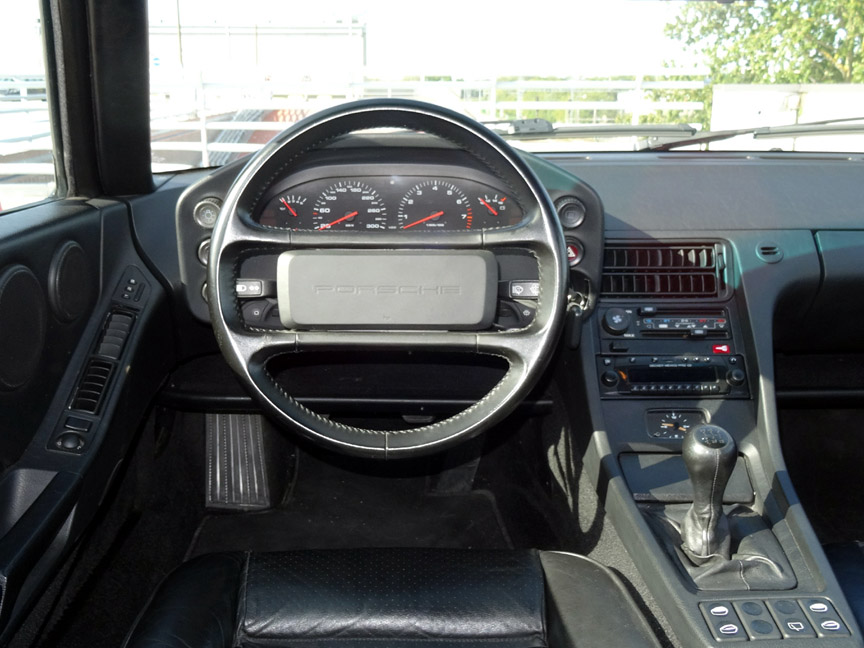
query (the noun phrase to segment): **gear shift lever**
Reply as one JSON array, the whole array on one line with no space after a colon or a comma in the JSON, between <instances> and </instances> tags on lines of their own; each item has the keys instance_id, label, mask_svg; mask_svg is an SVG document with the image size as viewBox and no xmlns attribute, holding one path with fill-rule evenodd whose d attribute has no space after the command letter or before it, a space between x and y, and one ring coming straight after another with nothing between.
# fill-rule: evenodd
<instances>
[{"instance_id":1,"label":"gear shift lever","mask_svg":"<svg viewBox=\"0 0 864 648\"><path fill-rule=\"evenodd\" d=\"M723 495L737 458L737 449L735 441L727 431L715 425L701 425L692 429L683 441L683 459L691 480L694 496L692 505L685 515L681 528L682 549L694 564L701 565L714 556L721 556L728 560L730 556L730 537L728 520L722 508Z\"/></svg>"}]
</instances>

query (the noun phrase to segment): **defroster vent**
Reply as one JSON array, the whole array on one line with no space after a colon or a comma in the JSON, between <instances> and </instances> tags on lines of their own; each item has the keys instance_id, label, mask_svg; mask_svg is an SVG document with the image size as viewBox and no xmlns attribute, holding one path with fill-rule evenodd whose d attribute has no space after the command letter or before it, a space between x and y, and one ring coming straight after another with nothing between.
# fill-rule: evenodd
<instances>
[{"instance_id":1,"label":"defroster vent","mask_svg":"<svg viewBox=\"0 0 864 648\"><path fill-rule=\"evenodd\" d=\"M675 244L654 242L648 243L610 241L605 246L602 291L602 297L637 298L714 298L723 296L727 288L725 278L726 264L723 244L717 243Z\"/></svg>"}]
</instances>

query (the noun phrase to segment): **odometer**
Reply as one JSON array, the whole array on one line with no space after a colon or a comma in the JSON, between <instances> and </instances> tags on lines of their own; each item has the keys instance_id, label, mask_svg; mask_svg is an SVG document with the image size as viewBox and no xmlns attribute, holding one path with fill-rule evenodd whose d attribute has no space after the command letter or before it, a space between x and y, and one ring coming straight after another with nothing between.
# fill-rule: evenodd
<instances>
[{"instance_id":1,"label":"odometer","mask_svg":"<svg viewBox=\"0 0 864 648\"><path fill-rule=\"evenodd\" d=\"M313 228L320 231L332 229L353 230L366 230L389 229L390 225L386 208L379 194L367 184L358 181L346 180L331 185L320 194L313 206L312 215Z\"/></svg>"}]
</instances>

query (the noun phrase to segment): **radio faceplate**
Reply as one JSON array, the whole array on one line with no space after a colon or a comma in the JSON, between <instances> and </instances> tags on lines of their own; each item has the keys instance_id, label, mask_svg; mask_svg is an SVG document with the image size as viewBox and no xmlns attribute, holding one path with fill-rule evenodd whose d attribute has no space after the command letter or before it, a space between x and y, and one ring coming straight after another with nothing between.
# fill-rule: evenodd
<instances>
[{"instance_id":1,"label":"radio faceplate","mask_svg":"<svg viewBox=\"0 0 864 648\"><path fill-rule=\"evenodd\" d=\"M707 356L686 355L644 356L601 355L597 357L599 382L602 398L624 397L665 398L670 397L693 398L717 397L730 398L749 398L749 392L746 369L743 356L737 355Z\"/></svg>"}]
</instances>

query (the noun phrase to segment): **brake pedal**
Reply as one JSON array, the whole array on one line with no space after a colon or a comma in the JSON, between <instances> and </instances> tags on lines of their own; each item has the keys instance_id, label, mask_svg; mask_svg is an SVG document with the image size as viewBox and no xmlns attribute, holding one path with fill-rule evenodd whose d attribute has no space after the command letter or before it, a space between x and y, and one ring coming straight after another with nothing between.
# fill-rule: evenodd
<instances>
[{"instance_id":1,"label":"brake pedal","mask_svg":"<svg viewBox=\"0 0 864 648\"><path fill-rule=\"evenodd\" d=\"M207 413L206 420L207 485L206 505L207 509L238 510L246 511L270 508L271 498L265 469L262 419L261 415L243 414L217 414Z\"/></svg>"}]
</instances>

